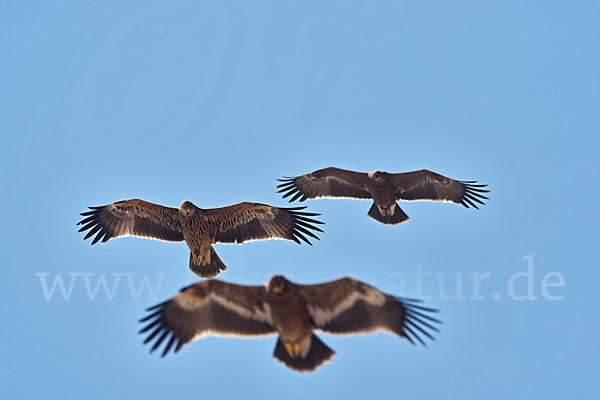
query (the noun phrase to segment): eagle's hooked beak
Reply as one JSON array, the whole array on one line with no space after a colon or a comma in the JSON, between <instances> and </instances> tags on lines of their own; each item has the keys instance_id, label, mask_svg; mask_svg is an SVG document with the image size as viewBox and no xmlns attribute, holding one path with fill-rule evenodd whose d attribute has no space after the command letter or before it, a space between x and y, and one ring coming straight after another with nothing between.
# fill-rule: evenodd
<instances>
[{"instance_id":1,"label":"eagle's hooked beak","mask_svg":"<svg viewBox=\"0 0 600 400\"><path fill-rule=\"evenodd\" d=\"M277 294L281 293L283 289L283 285L277 285L279 286L274 286L272 287L272 291Z\"/></svg>"}]
</instances>

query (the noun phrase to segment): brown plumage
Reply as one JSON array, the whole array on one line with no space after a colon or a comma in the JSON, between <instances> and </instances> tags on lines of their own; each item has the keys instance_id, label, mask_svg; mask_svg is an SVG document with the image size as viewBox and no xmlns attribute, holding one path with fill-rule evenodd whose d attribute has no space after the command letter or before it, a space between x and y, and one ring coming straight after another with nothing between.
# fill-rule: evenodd
<instances>
[{"instance_id":1,"label":"brown plumage","mask_svg":"<svg viewBox=\"0 0 600 400\"><path fill-rule=\"evenodd\" d=\"M356 334L383 331L407 338L413 345L417 342L424 344L421 335L433 340L429 331L438 331L434 324L441 322L427 314L437 311L422 306L415 300L402 299L388 295L368 285L350 278L345 278L324 284L312 285L297 285L280 276L275 276L264 286L242 286L214 280L201 282L183 289L180 294L165 302L148 309L149 314L139 322L146 323L139 333L148 333L144 344L154 341L150 352L157 350L166 341L162 356L166 355L172 348L176 354L182 346L207 335L249 337L274 334L280 334L274 352L274 357L295 371L312 371L336 354L313 333L319 331L335 334Z\"/></svg>"},{"instance_id":2,"label":"brown plumage","mask_svg":"<svg viewBox=\"0 0 600 400\"><path fill-rule=\"evenodd\" d=\"M301 240L311 245L308 237L319 239L312 231L323 232L315 225L323 223L310 217L321 215L300 211L307 207L279 208L261 204L245 202L226 207L213 209L202 209L185 200L178 209L166 207L136 199L119 202L101 207L90 207L91 211L81 213L85 218L77 224L83 226L78 232L88 231L84 240L96 235L92 241L92 245L101 240L104 243L110 239L125 236L134 236L174 242L185 241L190 249L190 269L202 278L213 278L226 268L212 247L214 243L241 243L255 240L278 239L292 240L299 244Z\"/></svg>"},{"instance_id":3,"label":"brown plumage","mask_svg":"<svg viewBox=\"0 0 600 400\"><path fill-rule=\"evenodd\" d=\"M427 170L422 170L403 173L389 173L382 171L374 171L367 173L363 173L329 167L299 177L280 179L281 183L278 187L284 198L291 196L290 202L324 197L339 198L373 199L374 203L368 213L370 217L384 224L400 224L410 219L398 205L397 200L412 201L423 200L447 202L461 204L467 208L471 207L478 208L476 203L485 204L482 200L488 198L482 194L490 191L482 189L488 185L481 185L474 181L457 181Z\"/></svg>"}]
</instances>

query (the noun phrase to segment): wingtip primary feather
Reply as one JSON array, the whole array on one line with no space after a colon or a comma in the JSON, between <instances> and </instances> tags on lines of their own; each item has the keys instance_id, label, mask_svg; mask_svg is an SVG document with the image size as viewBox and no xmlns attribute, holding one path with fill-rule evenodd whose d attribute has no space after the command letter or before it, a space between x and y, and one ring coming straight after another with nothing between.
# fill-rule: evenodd
<instances>
[{"instance_id":1,"label":"wingtip primary feather","mask_svg":"<svg viewBox=\"0 0 600 400\"><path fill-rule=\"evenodd\" d=\"M138 332L138 334L142 334L157 326L157 325L162 323L162 322L161 318L156 318L156 319L140 329ZM141 323L142 320L138 321Z\"/></svg>"},{"instance_id":2,"label":"wingtip primary feather","mask_svg":"<svg viewBox=\"0 0 600 400\"><path fill-rule=\"evenodd\" d=\"M462 199L472 207L476 209L478 209L477 205L476 205L471 201L470 200L468 197L465 197Z\"/></svg>"},{"instance_id":3,"label":"wingtip primary feather","mask_svg":"<svg viewBox=\"0 0 600 400\"><path fill-rule=\"evenodd\" d=\"M467 208L472 207L476 209L480 209L477 204L483 205L487 204L482 200L489 200L489 198L482 193L489 193L491 190L481 189L488 186L487 184L477 184L477 181L458 181L463 185L464 189L464 194L462 198L459 203L460 204Z\"/></svg>"},{"instance_id":4,"label":"wingtip primary feather","mask_svg":"<svg viewBox=\"0 0 600 400\"><path fill-rule=\"evenodd\" d=\"M410 319L407 319L406 322L421 333L421 334L425 336L432 341L435 341L435 339L430 333L425 330L420 326ZM422 344L425 346L427 346L426 345L423 340Z\"/></svg>"},{"instance_id":5,"label":"wingtip primary feather","mask_svg":"<svg viewBox=\"0 0 600 400\"><path fill-rule=\"evenodd\" d=\"M404 307L404 322L402 327L405 337L415 346L417 341L421 345L426 346L425 342L420 335L424 336L430 340L435 341L435 339L431 332L439 332L439 329L433 324L442 324L442 322L438 319L426 314L427 313L439 313L439 310L423 306L412 299L404 299L396 297L395 300L401 302Z\"/></svg>"},{"instance_id":6,"label":"wingtip primary feather","mask_svg":"<svg viewBox=\"0 0 600 400\"><path fill-rule=\"evenodd\" d=\"M156 335L162 330L164 329L164 327L163 325L159 325L150 335L146 337L146 338L143 342L144 345L148 344L149 342L153 340Z\"/></svg>"},{"instance_id":7,"label":"wingtip primary feather","mask_svg":"<svg viewBox=\"0 0 600 400\"><path fill-rule=\"evenodd\" d=\"M300 225L297 225L295 228L299 231L306 235L307 235L317 240L319 240L319 238L313 233L306 229Z\"/></svg>"},{"instance_id":8,"label":"wingtip primary feather","mask_svg":"<svg viewBox=\"0 0 600 400\"><path fill-rule=\"evenodd\" d=\"M177 338L176 337L173 332L172 334L171 332L171 336L161 355L161 358L163 358L168 354L174 343Z\"/></svg>"},{"instance_id":9,"label":"wingtip primary feather","mask_svg":"<svg viewBox=\"0 0 600 400\"><path fill-rule=\"evenodd\" d=\"M437 319L429 317L417 312L418 313L413 313L407 314L407 319L413 320L413 324L417 322L422 325L435 332L438 333L440 332L439 328L438 328L434 326L428 322L426 322L429 321L433 323L442 324L442 322ZM427 321L425 321L422 319L426 319Z\"/></svg>"},{"instance_id":10,"label":"wingtip primary feather","mask_svg":"<svg viewBox=\"0 0 600 400\"><path fill-rule=\"evenodd\" d=\"M169 333L171 333L167 328L162 334L156 341L152 347L151 352L151 353L158 349L164 340L168 337Z\"/></svg>"},{"instance_id":11,"label":"wingtip primary feather","mask_svg":"<svg viewBox=\"0 0 600 400\"><path fill-rule=\"evenodd\" d=\"M93 221L88 223L87 224L78 230L78 232L82 232L93 227L96 223L97 222Z\"/></svg>"},{"instance_id":12,"label":"wingtip primary feather","mask_svg":"<svg viewBox=\"0 0 600 400\"><path fill-rule=\"evenodd\" d=\"M169 301L169 300L162 302L147 308L146 309L145 311L151 311L157 309L157 308L165 306ZM187 287L181 290L181 291L185 290ZM191 284L190 286L192 286Z\"/></svg>"},{"instance_id":13,"label":"wingtip primary feather","mask_svg":"<svg viewBox=\"0 0 600 400\"><path fill-rule=\"evenodd\" d=\"M289 211L299 211L303 210L307 208L307 206L298 206L294 207L285 207L282 209Z\"/></svg>"},{"instance_id":14,"label":"wingtip primary feather","mask_svg":"<svg viewBox=\"0 0 600 400\"><path fill-rule=\"evenodd\" d=\"M411 339L410 335L412 335L412 339L416 339L419 343L425 347L427 347L426 343L423 340L423 339L412 330L411 327L405 324L404 327L406 336L405 336L409 341L411 344L416 345L416 343L412 340Z\"/></svg>"},{"instance_id":15,"label":"wingtip primary feather","mask_svg":"<svg viewBox=\"0 0 600 400\"><path fill-rule=\"evenodd\" d=\"M296 229L294 229L293 236L298 238L300 239L309 245L313 246L312 245L311 242L299 231ZM298 244L302 244L299 242L298 240Z\"/></svg>"},{"instance_id":16,"label":"wingtip primary feather","mask_svg":"<svg viewBox=\"0 0 600 400\"><path fill-rule=\"evenodd\" d=\"M138 322L143 323L159 315L163 312L163 309L159 309L155 311L154 311L138 321Z\"/></svg>"},{"instance_id":17,"label":"wingtip primary feather","mask_svg":"<svg viewBox=\"0 0 600 400\"><path fill-rule=\"evenodd\" d=\"M300 191L298 190L291 190L287 192L281 197L285 199L295 193L300 193ZM287 200L291 203L292 201L293 203L293 199L292 199Z\"/></svg>"}]
</instances>

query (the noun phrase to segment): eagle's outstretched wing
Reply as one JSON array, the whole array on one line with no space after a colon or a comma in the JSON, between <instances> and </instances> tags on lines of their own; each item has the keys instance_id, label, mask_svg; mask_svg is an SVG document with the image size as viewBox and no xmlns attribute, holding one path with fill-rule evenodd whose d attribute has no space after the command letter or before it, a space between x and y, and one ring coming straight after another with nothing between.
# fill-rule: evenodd
<instances>
[{"instance_id":1,"label":"eagle's outstretched wing","mask_svg":"<svg viewBox=\"0 0 600 400\"><path fill-rule=\"evenodd\" d=\"M368 285L350 278L344 278L336 281L318 285L298 285L300 294L304 300L316 328L328 333L339 334L368 333L381 330L407 338L413 344L417 341L425 345L421 335L433 340L433 337L429 331L438 331L434 324L441 322L427 314L438 311L420 306L417 301L397 298L386 294Z\"/></svg>"},{"instance_id":2,"label":"eagle's outstretched wing","mask_svg":"<svg viewBox=\"0 0 600 400\"><path fill-rule=\"evenodd\" d=\"M163 358L173 348L176 354L183 345L207 335L224 336L237 336L244 337L274 334L276 331L264 304L265 286L242 286L209 279L183 289L180 294L165 302L147 309L148 315L139 321L146 324L138 333L148 333L144 345L154 340L151 352L155 350L168 338L162 354Z\"/></svg>"},{"instance_id":3,"label":"eagle's outstretched wing","mask_svg":"<svg viewBox=\"0 0 600 400\"><path fill-rule=\"evenodd\" d=\"M127 236L135 236L175 242L183 241L184 239L178 216L179 211L174 208L166 207L136 199L117 202L110 205L98 207L88 207L92 210L79 214L85 218L77 223L84 226L78 232L88 231L84 240L96 235L91 243L94 244L101 240L105 242L112 238Z\"/></svg>"},{"instance_id":4,"label":"eagle's outstretched wing","mask_svg":"<svg viewBox=\"0 0 600 400\"><path fill-rule=\"evenodd\" d=\"M470 206L478 208L475 203L486 204L482 201L489 198L482 194L490 191L482 189L488 185L479 184L475 181L457 181L424 169L422 170L404 173L390 174L390 178L398 199L409 201L418 200L441 201L451 202L462 205L468 208Z\"/></svg>"},{"instance_id":5,"label":"eagle's outstretched wing","mask_svg":"<svg viewBox=\"0 0 600 400\"><path fill-rule=\"evenodd\" d=\"M372 199L372 197L367 187L368 174L330 167L294 178L287 178L278 180L284 183L277 186L279 188L278 193L284 192L283 198L292 196L289 201L292 202L298 199L302 202L307 199L322 198L322 197L341 198Z\"/></svg>"},{"instance_id":6,"label":"eagle's outstretched wing","mask_svg":"<svg viewBox=\"0 0 600 400\"><path fill-rule=\"evenodd\" d=\"M307 207L279 208L256 203L243 202L232 206L214 209L206 210L207 217L212 219L219 227L219 231L216 235L215 242L226 243L242 243L247 241L273 239L282 239L294 241L298 243L302 240L307 243L311 244L307 236L318 240L318 238L312 231L323 232L315 225L324 223L309 217L317 216L321 214L299 211Z\"/></svg>"}]
</instances>

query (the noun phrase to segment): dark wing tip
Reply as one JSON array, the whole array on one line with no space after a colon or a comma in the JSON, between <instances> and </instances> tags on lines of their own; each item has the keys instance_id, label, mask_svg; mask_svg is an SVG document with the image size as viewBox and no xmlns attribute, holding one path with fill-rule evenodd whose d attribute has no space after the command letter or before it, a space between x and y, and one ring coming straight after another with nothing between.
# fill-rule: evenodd
<instances>
[{"instance_id":1,"label":"dark wing tip","mask_svg":"<svg viewBox=\"0 0 600 400\"><path fill-rule=\"evenodd\" d=\"M76 224L76 226L83 225L78 231L80 233L89 230L84 237L84 241L88 239L96 234L92 241L92 245L97 243L100 239L106 235L107 233L102 227L98 218L99 213L105 206L94 207L94 206L87 207L92 211L83 212L78 215L85 217Z\"/></svg>"},{"instance_id":2,"label":"dark wing tip","mask_svg":"<svg viewBox=\"0 0 600 400\"><path fill-rule=\"evenodd\" d=\"M394 297L395 300L406 304L407 303L417 303L422 304L424 301L421 299L414 298L400 297Z\"/></svg>"},{"instance_id":3,"label":"dark wing tip","mask_svg":"<svg viewBox=\"0 0 600 400\"><path fill-rule=\"evenodd\" d=\"M485 184L477 184L477 181L458 181L464 186L465 192L462 199L459 203L468 208L472 207L478 209L477 203L481 205L485 205L484 199L485 201L490 199L482 193L489 193L490 190L483 189L489 185Z\"/></svg>"},{"instance_id":4,"label":"dark wing tip","mask_svg":"<svg viewBox=\"0 0 600 400\"><path fill-rule=\"evenodd\" d=\"M85 224L84 220L85 221L93 219L104 206L98 207L88 206L88 209L92 211L86 211L78 214L81 216L86 217L87 217L78 222L77 225Z\"/></svg>"},{"instance_id":5,"label":"dark wing tip","mask_svg":"<svg viewBox=\"0 0 600 400\"><path fill-rule=\"evenodd\" d=\"M404 327L405 332L405 336L413 346L417 344L416 343L415 340L425 347L427 347L427 346L423 339L416 333L413 330L408 324L405 324Z\"/></svg>"},{"instance_id":6,"label":"dark wing tip","mask_svg":"<svg viewBox=\"0 0 600 400\"><path fill-rule=\"evenodd\" d=\"M295 207L283 207L282 209L287 211L294 212L306 209L308 207L306 206L299 206Z\"/></svg>"},{"instance_id":7,"label":"dark wing tip","mask_svg":"<svg viewBox=\"0 0 600 400\"><path fill-rule=\"evenodd\" d=\"M466 195L463 199L463 201L476 209L478 209L477 205L475 205Z\"/></svg>"},{"instance_id":8,"label":"dark wing tip","mask_svg":"<svg viewBox=\"0 0 600 400\"><path fill-rule=\"evenodd\" d=\"M279 182L284 182L284 186L286 184L289 184L295 181L296 177L287 177L285 176L276 180ZM281 186L283 185L278 185Z\"/></svg>"},{"instance_id":9,"label":"dark wing tip","mask_svg":"<svg viewBox=\"0 0 600 400\"><path fill-rule=\"evenodd\" d=\"M314 213L302 212L299 210L304 210L306 206L301 207L283 208L292 215L294 223L293 232L293 240L300 244L299 239L310 245L313 245L307 237L307 236L315 239L320 240L316 234L310 231L322 232L324 231L315 225L324 224L323 222L312 218L308 218L308 216L318 216L321 214Z\"/></svg>"},{"instance_id":10,"label":"dark wing tip","mask_svg":"<svg viewBox=\"0 0 600 400\"><path fill-rule=\"evenodd\" d=\"M304 201L307 198L305 193L297 186L296 182L296 178L289 177L285 177L277 180L283 183L277 185L278 190L277 193L282 193L284 198L291 197L289 200L290 203L296 200L301 197L300 201Z\"/></svg>"},{"instance_id":11,"label":"dark wing tip","mask_svg":"<svg viewBox=\"0 0 600 400\"><path fill-rule=\"evenodd\" d=\"M298 238L300 239L309 245L313 246L309 239L306 238L299 230L295 229L294 229L293 233L293 237L298 244L302 244L301 243L298 239Z\"/></svg>"},{"instance_id":12,"label":"dark wing tip","mask_svg":"<svg viewBox=\"0 0 600 400\"><path fill-rule=\"evenodd\" d=\"M144 334L150 332L144 340L143 343L144 345L148 344L154 340L150 352L151 353L158 349L165 340L170 334L170 338L162 352L161 357L165 357L173 347L175 344L174 353L178 351L184 343L181 340L167 324L163 317L164 309L169 301L164 302L148 308L149 314L139 320L140 323L146 323L138 332L140 334Z\"/></svg>"},{"instance_id":13,"label":"dark wing tip","mask_svg":"<svg viewBox=\"0 0 600 400\"><path fill-rule=\"evenodd\" d=\"M307 208L307 206L300 206L298 207L285 207L280 209L287 211L291 213L298 219L309 221L312 223L320 224L324 224L324 222L308 218L305 217L313 217L323 215L319 213L307 212L301 211Z\"/></svg>"},{"instance_id":14,"label":"dark wing tip","mask_svg":"<svg viewBox=\"0 0 600 400\"><path fill-rule=\"evenodd\" d=\"M483 192L486 193L491 191L487 189L482 189L488 187L488 185L486 184L480 184L479 185L477 181L458 181L462 184L468 189L479 192Z\"/></svg>"},{"instance_id":15,"label":"dark wing tip","mask_svg":"<svg viewBox=\"0 0 600 400\"><path fill-rule=\"evenodd\" d=\"M439 333L439 330L436 324L443 324L440 320L427 314L439 313L439 310L421 306L412 299L405 299L397 298L395 299L403 302L405 312L403 328L404 328L405 337L414 345L418 342L422 345L426 346L425 339L424 341L423 337L435 342L435 338L431 332Z\"/></svg>"},{"instance_id":16,"label":"dark wing tip","mask_svg":"<svg viewBox=\"0 0 600 400\"><path fill-rule=\"evenodd\" d=\"M147 308L145 311L151 311L156 309L160 307L164 308L164 306L168 303L168 299L167 301L162 302L155 305ZM181 290L185 290L185 288Z\"/></svg>"}]
</instances>

